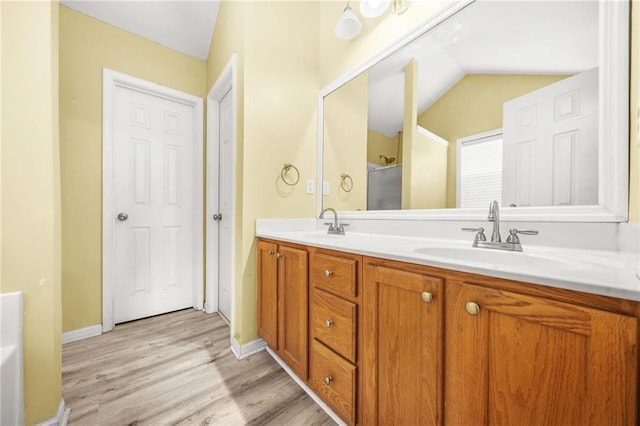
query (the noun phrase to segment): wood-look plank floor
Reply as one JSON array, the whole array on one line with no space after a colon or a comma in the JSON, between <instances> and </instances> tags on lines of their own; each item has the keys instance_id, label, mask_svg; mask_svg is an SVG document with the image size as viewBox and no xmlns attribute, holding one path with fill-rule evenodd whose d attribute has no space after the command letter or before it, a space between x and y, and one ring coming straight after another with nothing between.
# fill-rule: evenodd
<instances>
[{"instance_id":1,"label":"wood-look plank floor","mask_svg":"<svg viewBox=\"0 0 640 426\"><path fill-rule=\"evenodd\" d=\"M126 425L130 426L175 424L184 425L330 425L335 424L324 412L287 374L265 350L238 362L229 348L229 328L219 316L191 310L185 310L116 326L115 330L103 335L63 345L63 362L62 375L64 400L70 409L69 425Z\"/></svg>"}]
</instances>

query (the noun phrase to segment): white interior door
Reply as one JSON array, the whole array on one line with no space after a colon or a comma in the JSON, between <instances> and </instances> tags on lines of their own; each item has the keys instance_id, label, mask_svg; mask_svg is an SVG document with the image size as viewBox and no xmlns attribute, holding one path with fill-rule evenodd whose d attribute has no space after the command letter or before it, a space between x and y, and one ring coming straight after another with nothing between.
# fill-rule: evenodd
<instances>
[{"instance_id":1,"label":"white interior door","mask_svg":"<svg viewBox=\"0 0 640 426\"><path fill-rule=\"evenodd\" d=\"M194 106L129 88L116 87L113 132L114 236L114 321L118 323L190 307L194 305L194 242L196 238L194 222L194 193L195 177L193 171L195 143Z\"/></svg>"},{"instance_id":2,"label":"white interior door","mask_svg":"<svg viewBox=\"0 0 640 426\"><path fill-rule=\"evenodd\" d=\"M503 120L504 128L503 151L503 205L533 206L584 205L598 204L598 69L592 69L504 103Z\"/></svg>"},{"instance_id":3,"label":"white interior door","mask_svg":"<svg viewBox=\"0 0 640 426\"><path fill-rule=\"evenodd\" d=\"M232 248L233 230L231 225L233 194L232 182L233 174L233 91L229 90L220 102L219 115L220 130L219 135L219 212L220 216L219 225L219 260L218 264L219 276L219 284L218 288L219 296L219 312L229 319L231 318L232 284L231 258L230 253Z\"/></svg>"},{"instance_id":4,"label":"white interior door","mask_svg":"<svg viewBox=\"0 0 640 426\"><path fill-rule=\"evenodd\" d=\"M235 54L214 84L207 97L207 184L206 279L206 300L204 306L207 313L218 312L229 321L233 336L233 283L235 211L234 206L235 200L235 85Z\"/></svg>"}]
</instances>

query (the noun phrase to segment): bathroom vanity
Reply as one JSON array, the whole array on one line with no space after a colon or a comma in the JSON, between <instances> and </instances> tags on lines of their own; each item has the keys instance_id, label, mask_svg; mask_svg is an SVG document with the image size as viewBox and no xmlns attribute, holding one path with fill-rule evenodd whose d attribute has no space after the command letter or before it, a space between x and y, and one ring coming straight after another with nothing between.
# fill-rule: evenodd
<instances>
[{"instance_id":1,"label":"bathroom vanity","mask_svg":"<svg viewBox=\"0 0 640 426\"><path fill-rule=\"evenodd\" d=\"M422 242L416 238L399 239L387 236L330 236L317 233L276 232L258 241L259 334L305 383L348 424L637 424L638 395L638 322L640 306L636 301L596 293L611 293L611 289L594 286L594 292L576 291L568 279L563 289L554 284L544 285L544 278L533 278L535 283L523 281L523 273L510 273L519 280L493 276L510 274L499 269L488 275L464 271L457 267L443 267L435 245L429 250L412 248ZM533 268L543 265L545 258L531 256ZM396 255L380 256L385 246ZM442 247L446 254L454 248ZM555 267L550 256L549 269ZM406 251L393 249L404 245Z\"/></svg>"},{"instance_id":2,"label":"bathroom vanity","mask_svg":"<svg viewBox=\"0 0 640 426\"><path fill-rule=\"evenodd\" d=\"M345 235L331 235L319 220L298 229L294 221L258 222L258 331L278 357L347 424L458 425L486 424L595 425L638 425L638 319L640 315L640 272L627 264L622 259L622 223L628 219L629 2L473 2L451 2L416 30L321 90L318 97L317 218L333 209L334 223L328 230L344 229L337 216L350 223ZM401 168L401 210L383 210L365 203L368 187L376 183L366 175L369 167L386 166L391 155ZM503 160L491 173L502 188L486 200L471 200L478 189L491 186L482 178L466 180L464 149L499 140L503 151L482 157L484 167L497 157ZM441 69L444 81L438 82L440 60L457 62L456 70ZM566 90L564 84L584 79L584 90ZM529 78L542 79L526 91L521 83ZM487 219L494 224L491 236L483 234ZM441 84L430 99L422 90ZM460 227L477 233L464 241ZM500 219L510 224L500 239ZM570 51L585 60L569 63ZM542 118L561 124L552 131ZM549 84L540 81L553 74L559 79ZM346 175L352 182L348 189L340 184ZM493 29L499 32L494 38L486 35Z\"/></svg>"}]
</instances>

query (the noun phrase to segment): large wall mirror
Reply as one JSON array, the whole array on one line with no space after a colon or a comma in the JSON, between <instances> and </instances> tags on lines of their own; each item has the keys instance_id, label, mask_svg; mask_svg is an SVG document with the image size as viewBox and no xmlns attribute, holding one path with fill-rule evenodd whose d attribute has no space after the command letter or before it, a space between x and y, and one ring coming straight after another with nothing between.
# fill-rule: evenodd
<instances>
[{"instance_id":1,"label":"large wall mirror","mask_svg":"<svg viewBox=\"0 0 640 426\"><path fill-rule=\"evenodd\" d=\"M624 1L474 1L454 2L414 32L321 91L319 99L319 182L325 181L325 194L319 197L319 210L330 206L353 218L414 218L473 219L485 214L491 199L501 202L503 217L516 220L626 221L628 189L628 123L629 5Z\"/></svg>"}]
</instances>

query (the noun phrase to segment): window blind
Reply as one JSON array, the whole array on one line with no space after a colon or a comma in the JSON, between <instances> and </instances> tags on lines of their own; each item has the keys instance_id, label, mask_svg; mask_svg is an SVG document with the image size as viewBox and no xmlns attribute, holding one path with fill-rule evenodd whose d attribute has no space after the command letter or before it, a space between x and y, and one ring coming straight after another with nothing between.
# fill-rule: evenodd
<instances>
[{"instance_id":1,"label":"window blind","mask_svg":"<svg viewBox=\"0 0 640 426\"><path fill-rule=\"evenodd\" d=\"M460 144L461 153L459 157L461 162L460 168L461 190L461 208L486 208L492 200L501 200L502 190L502 134L488 138L468 139Z\"/></svg>"}]
</instances>

